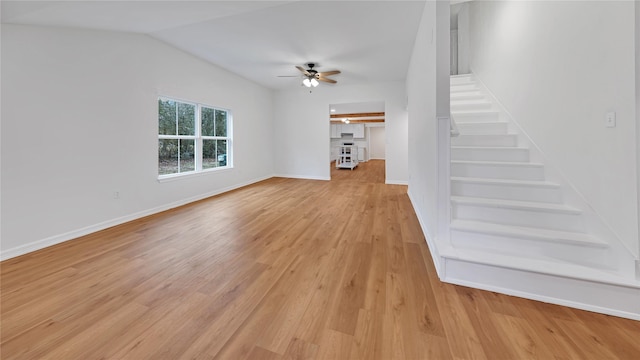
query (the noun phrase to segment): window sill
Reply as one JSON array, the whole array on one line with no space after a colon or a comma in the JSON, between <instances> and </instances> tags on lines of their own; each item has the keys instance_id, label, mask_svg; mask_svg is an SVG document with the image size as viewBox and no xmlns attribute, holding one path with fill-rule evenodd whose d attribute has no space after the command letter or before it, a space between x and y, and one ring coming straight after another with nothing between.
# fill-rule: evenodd
<instances>
[{"instance_id":1,"label":"window sill","mask_svg":"<svg viewBox=\"0 0 640 360\"><path fill-rule=\"evenodd\" d=\"M160 183L168 182L185 179L203 176L214 173L221 172L225 172L233 169L232 165L223 167L208 169L198 172L193 172L174 174L158 176L157 181Z\"/></svg>"}]
</instances>

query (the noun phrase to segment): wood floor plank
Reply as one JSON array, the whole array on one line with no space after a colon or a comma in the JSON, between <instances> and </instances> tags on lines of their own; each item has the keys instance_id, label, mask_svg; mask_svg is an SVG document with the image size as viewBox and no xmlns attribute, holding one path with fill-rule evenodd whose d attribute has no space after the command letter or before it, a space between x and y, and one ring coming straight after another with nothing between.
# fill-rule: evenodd
<instances>
[{"instance_id":1,"label":"wood floor plank","mask_svg":"<svg viewBox=\"0 0 640 360\"><path fill-rule=\"evenodd\" d=\"M404 243L405 253L405 257L407 261L407 276L411 278L413 286L409 287L409 291L415 303L416 319L416 325L419 330L427 334L441 338L445 337L445 332L440 310L436 299L432 291L430 280L424 264L423 258L420 252L418 244Z\"/></svg>"},{"instance_id":2,"label":"wood floor plank","mask_svg":"<svg viewBox=\"0 0 640 360\"><path fill-rule=\"evenodd\" d=\"M272 360L279 360L283 358L282 355L275 353L265 349L258 346L254 346L254 347L249 354L247 358L249 359Z\"/></svg>"},{"instance_id":3,"label":"wood floor plank","mask_svg":"<svg viewBox=\"0 0 640 360\"><path fill-rule=\"evenodd\" d=\"M360 309L359 311L357 325L351 350L351 354L349 358L354 359L382 359L383 333L383 319L380 314L373 310Z\"/></svg>"},{"instance_id":4,"label":"wood floor plank","mask_svg":"<svg viewBox=\"0 0 640 360\"><path fill-rule=\"evenodd\" d=\"M127 223L0 263L0 348L2 359L318 359L548 359L640 359L640 322L601 315L440 282L425 239L406 192L406 186L385 184L385 162L377 160L362 163L352 171L331 169L332 181L274 178L207 199Z\"/></svg>"},{"instance_id":5,"label":"wood floor plank","mask_svg":"<svg viewBox=\"0 0 640 360\"><path fill-rule=\"evenodd\" d=\"M364 243L349 244L350 251L343 265L344 268L343 275L340 281L341 285L336 294L337 298L331 313L328 326L332 329L342 332L349 335L354 335L358 319L358 310L364 306L365 296L365 289L370 268L369 266L371 258L371 245Z\"/></svg>"},{"instance_id":6,"label":"wood floor plank","mask_svg":"<svg viewBox=\"0 0 640 360\"><path fill-rule=\"evenodd\" d=\"M525 319L501 314L496 316L496 322L504 334L509 334L506 340L511 343L510 347L516 354L515 358L538 359L549 359L554 357L554 354L558 353L558 349L552 348L541 340L535 331L530 326ZM489 352L489 354L496 355L496 350ZM497 355L502 356L502 354Z\"/></svg>"},{"instance_id":7,"label":"wood floor plank","mask_svg":"<svg viewBox=\"0 0 640 360\"><path fill-rule=\"evenodd\" d=\"M319 350L316 356L317 359L349 359L354 340L353 336L331 329L326 329L319 344Z\"/></svg>"},{"instance_id":8,"label":"wood floor plank","mask_svg":"<svg viewBox=\"0 0 640 360\"><path fill-rule=\"evenodd\" d=\"M310 360L315 359L318 349L318 345L309 343L297 338L293 338L290 343L283 357L284 360Z\"/></svg>"},{"instance_id":9,"label":"wood floor plank","mask_svg":"<svg viewBox=\"0 0 640 360\"><path fill-rule=\"evenodd\" d=\"M448 284L432 282L432 289L442 312L448 317L443 323L446 335L449 342L451 352L454 358L465 359L486 359L493 357L489 356L485 352L478 334L483 329L474 327L458 294L455 286Z\"/></svg>"},{"instance_id":10,"label":"wood floor plank","mask_svg":"<svg viewBox=\"0 0 640 360\"><path fill-rule=\"evenodd\" d=\"M76 336L62 343L56 344L56 347L46 353L45 357L53 359L80 359L87 358L87 354L109 342L115 336L124 331L133 324L149 310L147 307L133 303L129 303L116 310L109 316L104 318L87 328Z\"/></svg>"}]
</instances>

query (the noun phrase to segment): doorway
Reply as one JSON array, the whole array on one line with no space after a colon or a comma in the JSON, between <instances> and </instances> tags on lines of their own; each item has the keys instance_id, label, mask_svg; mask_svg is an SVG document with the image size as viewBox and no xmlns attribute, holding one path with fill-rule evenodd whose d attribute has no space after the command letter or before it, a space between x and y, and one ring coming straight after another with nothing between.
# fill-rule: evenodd
<instances>
[{"instance_id":1,"label":"doorway","mask_svg":"<svg viewBox=\"0 0 640 360\"><path fill-rule=\"evenodd\" d=\"M369 162L374 161L383 163L384 168L386 138L385 137L385 101L374 101L372 102L329 104L330 137L330 166L342 169L346 168L354 172L358 171L363 172L376 167ZM355 154L355 156L346 156L347 163L340 154L349 154ZM352 158L357 160L356 164L351 163ZM337 173L332 169L332 177ZM368 162L370 166L366 166Z\"/></svg>"},{"instance_id":2,"label":"doorway","mask_svg":"<svg viewBox=\"0 0 640 360\"><path fill-rule=\"evenodd\" d=\"M369 155L370 159L374 160L385 160L386 148L386 135L384 126L373 126L369 128L369 148L370 150Z\"/></svg>"}]
</instances>

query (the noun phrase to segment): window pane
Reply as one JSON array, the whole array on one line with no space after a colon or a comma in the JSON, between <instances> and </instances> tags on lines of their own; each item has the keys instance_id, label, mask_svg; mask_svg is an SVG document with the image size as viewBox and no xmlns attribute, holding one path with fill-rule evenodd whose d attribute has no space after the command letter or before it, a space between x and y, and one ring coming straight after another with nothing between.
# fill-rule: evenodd
<instances>
[{"instance_id":1,"label":"window pane","mask_svg":"<svg viewBox=\"0 0 640 360\"><path fill-rule=\"evenodd\" d=\"M159 135L176 135L176 103L170 100L166 100L158 99L159 109Z\"/></svg>"},{"instance_id":2,"label":"window pane","mask_svg":"<svg viewBox=\"0 0 640 360\"><path fill-rule=\"evenodd\" d=\"M224 137L228 136L227 135L227 112L223 110L217 110L216 108L215 113L215 136Z\"/></svg>"},{"instance_id":3,"label":"window pane","mask_svg":"<svg viewBox=\"0 0 640 360\"><path fill-rule=\"evenodd\" d=\"M195 105L188 104L182 103L177 103L178 119L178 135L195 135Z\"/></svg>"},{"instance_id":4,"label":"window pane","mask_svg":"<svg viewBox=\"0 0 640 360\"><path fill-rule=\"evenodd\" d=\"M195 140L179 140L180 146L180 172L195 171L194 151L195 153Z\"/></svg>"},{"instance_id":5,"label":"window pane","mask_svg":"<svg viewBox=\"0 0 640 360\"><path fill-rule=\"evenodd\" d=\"M170 139L159 139L159 148L158 155L159 153L158 171L159 175L173 174L179 172L178 161L178 140Z\"/></svg>"},{"instance_id":6,"label":"window pane","mask_svg":"<svg viewBox=\"0 0 640 360\"><path fill-rule=\"evenodd\" d=\"M202 107L201 109L202 129L202 136L215 136L214 129L214 109Z\"/></svg>"},{"instance_id":7,"label":"window pane","mask_svg":"<svg viewBox=\"0 0 640 360\"><path fill-rule=\"evenodd\" d=\"M217 140L216 152L217 154L218 166L227 166L228 157L227 150L227 140Z\"/></svg>"},{"instance_id":8,"label":"window pane","mask_svg":"<svg viewBox=\"0 0 640 360\"><path fill-rule=\"evenodd\" d=\"M203 139L203 159L202 168L205 169L213 168L218 166L216 151L216 140L207 140Z\"/></svg>"}]
</instances>

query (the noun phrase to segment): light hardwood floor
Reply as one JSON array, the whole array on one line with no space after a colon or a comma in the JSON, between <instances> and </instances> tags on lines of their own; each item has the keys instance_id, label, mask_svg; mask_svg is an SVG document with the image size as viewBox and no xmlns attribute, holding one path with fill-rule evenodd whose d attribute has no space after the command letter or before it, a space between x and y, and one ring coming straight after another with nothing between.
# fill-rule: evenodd
<instances>
[{"instance_id":1,"label":"light hardwood floor","mask_svg":"<svg viewBox=\"0 0 640 360\"><path fill-rule=\"evenodd\" d=\"M384 185L384 161L369 161L352 171L332 169L332 182L275 178L212 198L106 230L1 263L1 359L473 359L640 359L640 322L628 320L442 283L438 279L404 186Z\"/></svg>"}]
</instances>

